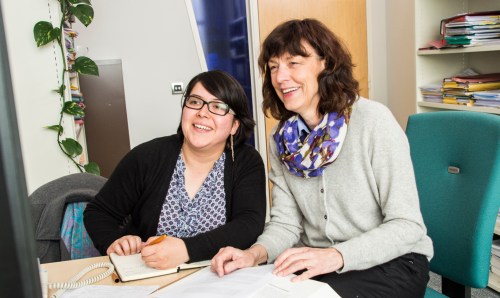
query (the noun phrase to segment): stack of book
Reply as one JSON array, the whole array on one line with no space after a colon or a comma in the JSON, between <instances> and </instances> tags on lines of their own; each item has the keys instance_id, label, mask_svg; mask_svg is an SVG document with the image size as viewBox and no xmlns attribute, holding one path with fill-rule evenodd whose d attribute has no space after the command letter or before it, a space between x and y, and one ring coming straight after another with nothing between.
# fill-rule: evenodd
<instances>
[{"instance_id":1,"label":"stack of book","mask_svg":"<svg viewBox=\"0 0 500 298\"><path fill-rule=\"evenodd\" d=\"M84 100L83 95L79 90L78 87L71 85L71 95L72 101L76 103L83 109L85 108ZM76 124L80 124L80 125L84 123L84 116L74 115L74 119Z\"/></svg>"},{"instance_id":2,"label":"stack of book","mask_svg":"<svg viewBox=\"0 0 500 298\"><path fill-rule=\"evenodd\" d=\"M458 76L443 79L442 87L443 97L443 103L455 104L476 105L476 100L479 100L479 105L500 106L500 101L498 95L498 89L500 89L500 73L492 73L488 74L485 74Z\"/></svg>"},{"instance_id":3,"label":"stack of book","mask_svg":"<svg viewBox=\"0 0 500 298\"><path fill-rule=\"evenodd\" d=\"M495 44L500 44L500 11L487 11L485 12L480 12L461 14L445 19L441 21L441 35L445 46L471 46Z\"/></svg>"},{"instance_id":4,"label":"stack of book","mask_svg":"<svg viewBox=\"0 0 500 298\"><path fill-rule=\"evenodd\" d=\"M78 34L78 33L70 28L64 28L64 37L67 54L66 56L68 64L68 67L71 68L76 58L76 53L74 43L74 39Z\"/></svg>"}]
</instances>

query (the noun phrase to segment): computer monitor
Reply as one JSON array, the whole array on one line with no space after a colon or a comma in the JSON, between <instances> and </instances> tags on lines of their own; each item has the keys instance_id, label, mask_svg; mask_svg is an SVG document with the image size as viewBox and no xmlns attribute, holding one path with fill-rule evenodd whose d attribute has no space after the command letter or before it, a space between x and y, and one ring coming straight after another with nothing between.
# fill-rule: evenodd
<instances>
[{"instance_id":1,"label":"computer monitor","mask_svg":"<svg viewBox=\"0 0 500 298\"><path fill-rule=\"evenodd\" d=\"M0 292L3 297L14 297L29 298L42 296L37 262L36 257L34 235L30 207L28 199L17 124L6 43L2 10L0 5L0 145L0 235L1 239L0 248Z\"/></svg>"}]
</instances>

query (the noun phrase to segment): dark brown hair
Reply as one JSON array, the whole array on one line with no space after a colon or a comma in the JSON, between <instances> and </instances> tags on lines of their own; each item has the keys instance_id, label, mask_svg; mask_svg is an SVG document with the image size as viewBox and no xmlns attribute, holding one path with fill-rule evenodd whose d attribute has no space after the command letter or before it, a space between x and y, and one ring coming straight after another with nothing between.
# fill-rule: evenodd
<instances>
[{"instance_id":1,"label":"dark brown hair","mask_svg":"<svg viewBox=\"0 0 500 298\"><path fill-rule=\"evenodd\" d=\"M198 74L188 83L183 100L182 107L187 97L191 94L192 90L197 83L200 82L206 90L214 96L228 105L236 114L234 117L239 120L240 124L234 137L234 146L236 147L246 142L253 132L255 122L250 114L246 95L242 87L238 81L226 72L219 70L213 70ZM177 133L181 140L185 139L182 130L182 123L179 123ZM229 141L226 142L226 147L229 148Z\"/></svg>"},{"instance_id":2,"label":"dark brown hair","mask_svg":"<svg viewBox=\"0 0 500 298\"><path fill-rule=\"evenodd\" d=\"M303 47L303 42L307 42L325 62L325 69L318 75L319 95L318 114L323 115L329 112L335 112L340 113L351 107L358 95L359 85L352 72L354 66L349 51L338 37L322 23L314 19L304 19L302 20L291 20L277 26L264 40L258 62L261 73L264 78L263 85L263 110L266 116L268 111L275 118L281 121L288 119L296 113L287 110L275 92L267 66L270 59L274 57L279 57L287 53L293 56L301 55L305 57L312 56Z\"/></svg>"}]
</instances>

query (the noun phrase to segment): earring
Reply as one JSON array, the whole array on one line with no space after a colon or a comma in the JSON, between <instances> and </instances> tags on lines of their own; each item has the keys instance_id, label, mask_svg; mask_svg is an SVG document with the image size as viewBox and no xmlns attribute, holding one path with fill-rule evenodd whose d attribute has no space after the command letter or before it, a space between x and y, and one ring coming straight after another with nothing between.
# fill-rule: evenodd
<instances>
[{"instance_id":1,"label":"earring","mask_svg":"<svg viewBox=\"0 0 500 298\"><path fill-rule=\"evenodd\" d=\"M230 143L232 158L233 163L234 161L234 146L233 139L233 135L231 135L230 138Z\"/></svg>"}]
</instances>

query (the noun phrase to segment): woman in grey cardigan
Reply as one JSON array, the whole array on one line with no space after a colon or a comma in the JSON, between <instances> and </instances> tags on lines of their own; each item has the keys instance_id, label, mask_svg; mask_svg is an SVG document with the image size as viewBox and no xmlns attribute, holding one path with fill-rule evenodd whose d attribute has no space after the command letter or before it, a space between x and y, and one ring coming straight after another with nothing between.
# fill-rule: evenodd
<instances>
[{"instance_id":1,"label":"woman in grey cardigan","mask_svg":"<svg viewBox=\"0 0 500 298\"><path fill-rule=\"evenodd\" d=\"M281 121L270 137L271 180L273 184L273 204L270 221L256 243L246 251L229 247L223 248L212 260L212 270L221 276L238 269L266 262L275 264L274 273L280 276L296 273L295 282L310 278L328 283L341 297L423 297L429 277L428 260L433 256L433 247L422 218L408 143L404 133L388 109L381 104L361 98L358 94L358 83L352 75L353 64L349 53L338 38L321 23L315 20L307 19L289 21L278 26L264 41L258 64L264 76L263 90L264 100L263 110Z\"/></svg>"}]
</instances>

